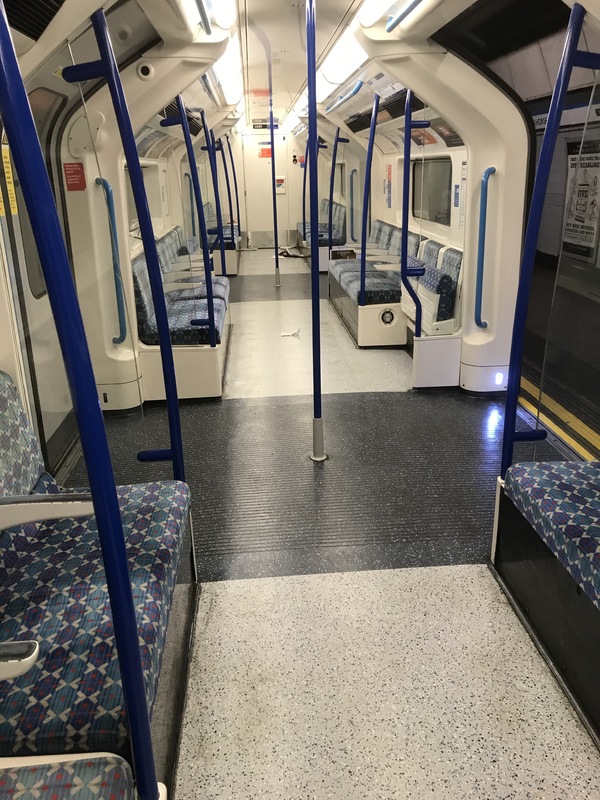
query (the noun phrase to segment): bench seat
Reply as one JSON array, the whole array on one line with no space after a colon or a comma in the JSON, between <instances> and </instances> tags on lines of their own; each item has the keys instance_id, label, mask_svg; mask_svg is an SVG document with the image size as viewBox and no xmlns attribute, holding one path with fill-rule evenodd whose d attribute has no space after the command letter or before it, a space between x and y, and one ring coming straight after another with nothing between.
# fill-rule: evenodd
<instances>
[{"instance_id":1,"label":"bench seat","mask_svg":"<svg viewBox=\"0 0 600 800\"><path fill-rule=\"evenodd\" d=\"M76 797L80 800L92 800L92 798L116 800L135 800L136 796L134 777L128 763L117 756L98 754L84 759L58 760L53 763L36 763L21 767L16 759L14 766L0 767L0 796L17 800L65 800L71 797Z\"/></svg>"},{"instance_id":2,"label":"bench seat","mask_svg":"<svg viewBox=\"0 0 600 800\"><path fill-rule=\"evenodd\" d=\"M41 649L34 668L18 678L0 682L0 756L39 755L94 751L116 752L128 758L129 753L124 704L105 577L95 517L26 524L0 532L2 563L0 570L0 641L34 638ZM154 703L177 573L188 522L190 500L187 485L174 481L117 487L138 622L141 653L149 711ZM46 475L47 492L57 485Z\"/></svg>"},{"instance_id":3,"label":"bench seat","mask_svg":"<svg viewBox=\"0 0 600 800\"><path fill-rule=\"evenodd\" d=\"M600 610L600 461L586 462L564 462L524 463L511 466L506 474L504 491L563 566L594 604Z\"/></svg>"},{"instance_id":4,"label":"bench seat","mask_svg":"<svg viewBox=\"0 0 600 800\"><path fill-rule=\"evenodd\" d=\"M206 290L206 282L203 278L195 277L191 277L173 281L182 284L182 289L177 289L169 290L167 296L170 302L177 302L189 300L199 300L206 299L207 295ZM230 290L229 278L222 276L214 276L211 281L213 297L221 299L228 306ZM193 288L183 288L188 283L193 283L198 284Z\"/></svg>"}]
</instances>

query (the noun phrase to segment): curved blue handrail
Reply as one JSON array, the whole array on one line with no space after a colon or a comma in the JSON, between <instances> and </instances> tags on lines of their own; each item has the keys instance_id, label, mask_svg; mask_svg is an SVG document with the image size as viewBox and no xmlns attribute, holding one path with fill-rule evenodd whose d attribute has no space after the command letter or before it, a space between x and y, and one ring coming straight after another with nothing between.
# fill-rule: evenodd
<instances>
[{"instance_id":1,"label":"curved blue handrail","mask_svg":"<svg viewBox=\"0 0 600 800\"><path fill-rule=\"evenodd\" d=\"M330 254L332 249L333 229L333 211L335 184L335 172L337 164L337 159L338 147L340 143L348 143L349 139L340 136L340 129L338 126L335 134L330 175L329 199L328 218L328 242L329 252Z\"/></svg>"},{"instance_id":2,"label":"curved blue handrail","mask_svg":"<svg viewBox=\"0 0 600 800\"><path fill-rule=\"evenodd\" d=\"M204 134L211 172L215 202L215 209L217 221L217 240L221 256L222 268L222 274L226 276L226 260L224 242L224 237L222 215L220 203L219 184L218 178L214 134L208 127L204 109L200 109L201 120Z\"/></svg>"},{"instance_id":3,"label":"curved blue handrail","mask_svg":"<svg viewBox=\"0 0 600 800\"><path fill-rule=\"evenodd\" d=\"M191 175L188 172L184 173L184 177L188 179L188 183L190 196L190 204L191 224L191 228L192 236L196 237L196 224L194 210L194 193Z\"/></svg>"},{"instance_id":4,"label":"curved blue handrail","mask_svg":"<svg viewBox=\"0 0 600 800\"><path fill-rule=\"evenodd\" d=\"M62 76L67 82L74 83L101 77L106 78L125 155L143 243L157 326L167 407L173 472L176 480L185 481L185 470L175 367L161 269L155 242L152 221L134 134L104 11L100 10L92 14L92 23L100 57L97 61L66 67L62 70Z\"/></svg>"},{"instance_id":5,"label":"curved blue handrail","mask_svg":"<svg viewBox=\"0 0 600 800\"><path fill-rule=\"evenodd\" d=\"M354 233L354 176L358 173L358 169L354 168L350 174L350 237L352 242L357 242Z\"/></svg>"},{"instance_id":6,"label":"curved blue handrail","mask_svg":"<svg viewBox=\"0 0 600 800\"><path fill-rule=\"evenodd\" d=\"M474 317L477 326L484 329L488 327L488 323L482 319L482 304L485 252L485 248L487 217L487 212L488 190L489 178L496 173L496 168L493 165L484 171L481 182L480 212L479 225L479 233L477 263L475 307Z\"/></svg>"},{"instance_id":7,"label":"curved blue handrail","mask_svg":"<svg viewBox=\"0 0 600 800\"><path fill-rule=\"evenodd\" d=\"M154 763L143 668L140 654L138 625L129 572L123 527L108 444L84 325L55 204L55 200L11 38L5 8L0 3L0 112L10 145L36 243L60 346L81 441L93 502L111 609L130 738L137 793L140 800L157 800L159 795ZM101 9L92 18L95 29L107 24Z\"/></svg>"},{"instance_id":8,"label":"curved blue handrail","mask_svg":"<svg viewBox=\"0 0 600 800\"><path fill-rule=\"evenodd\" d=\"M109 181L98 176L95 180L96 185L102 186L104 190L109 218L109 222L113 268L118 315L119 327L119 336L112 338L113 344L120 344L124 342L127 334L127 324L124 300L123 286L118 248L118 243L116 222L113 191Z\"/></svg>"},{"instance_id":9,"label":"curved blue handrail","mask_svg":"<svg viewBox=\"0 0 600 800\"><path fill-rule=\"evenodd\" d=\"M217 149L220 150L221 154L225 178L229 212L230 216L230 230L231 244L235 243L235 237L233 208L233 204L230 180L229 175L224 146L223 145L222 139L219 139L217 145Z\"/></svg>"},{"instance_id":10,"label":"curved blue handrail","mask_svg":"<svg viewBox=\"0 0 600 800\"><path fill-rule=\"evenodd\" d=\"M541 145L524 240L516 303L508 374L502 450L501 475L502 479L512 462L515 441L538 438L547 432L543 429L524 432L515 430L517 408L520 391L521 371L526 323L538 241L547 188L565 100L574 63L578 57L578 44L586 12L578 2L572 8L559 69L551 100L544 134Z\"/></svg>"},{"instance_id":11,"label":"curved blue handrail","mask_svg":"<svg viewBox=\"0 0 600 800\"><path fill-rule=\"evenodd\" d=\"M230 159L235 193L236 203L237 221L239 233L241 236L241 223L239 199L239 194L236 170L235 165L231 144L228 134L226 138Z\"/></svg>"},{"instance_id":12,"label":"curved blue handrail","mask_svg":"<svg viewBox=\"0 0 600 800\"><path fill-rule=\"evenodd\" d=\"M362 215L361 236L362 245L360 256L360 287L359 302L360 306L365 306L366 300L366 244L368 235L367 226L368 228L369 201L371 186L371 172L378 113L380 99L378 94L375 94L373 104L365 168Z\"/></svg>"},{"instance_id":13,"label":"curved blue handrail","mask_svg":"<svg viewBox=\"0 0 600 800\"><path fill-rule=\"evenodd\" d=\"M423 0L413 0L393 17L389 17L385 29L387 33L392 32L405 18L409 16L412 12Z\"/></svg>"},{"instance_id":14,"label":"curved blue handrail","mask_svg":"<svg viewBox=\"0 0 600 800\"><path fill-rule=\"evenodd\" d=\"M400 265L401 283L415 304L415 326L414 337L420 337L422 325L422 305L419 297L409 279L412 276L421 276L424 272L424 268L418 268L408 269L408 246L411 160L411 131L416 128L424 128L430 125L429 121L423 120L412 122L412 101L413 95L412 91L408 89L405 103L403 155L402 217L402 232Z\"/></svg>"},{"instance_id":15,"label":"curved blue handrail","mask_svg":"<svg viewBox=\"0 0 600 800\"><path fill-rule=\"evenodd\" d=\"M364 84L362 80L359 80L350 92L345 95L338 98L332 105L327 107L325 113L328 114L332 111L337 109L352 98L356 96Z\"/></svg>"}]
</instances>

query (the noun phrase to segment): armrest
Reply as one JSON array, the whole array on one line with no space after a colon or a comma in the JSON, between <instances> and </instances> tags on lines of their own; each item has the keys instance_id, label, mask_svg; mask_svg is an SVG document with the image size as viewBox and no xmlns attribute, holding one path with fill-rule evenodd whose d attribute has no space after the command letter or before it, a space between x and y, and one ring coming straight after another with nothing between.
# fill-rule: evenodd
<instances>
[{"instance_id":1,"label":"armrest","mask_svg":"<svg viewBox=\"0 0 600 800\"><path fill-rule=\"evenodd\" d=\"M193 254L195 255L184 256L180 256L172 263L177 264L204 264L203 256L199 254Z\"/></svg>"},{"instance_id":2,"label":"armrest","mask_svg":"<svg viewBox=\"0 0 600 800\"><path fill-rule=\"evenodd\" d=\"M377 261L382 262L388 264L400 264L400 257L392 255L377 255L369 253L366 257L367 261Z\"/></svg>"},{"instance_id":3,"label":"armrest","mask_svg":"<svg viewBox=\"0 0 600 800\"><path fill-rule=\"evenodd\" d=\"M94 512L91 494L85 493L63 493L65 494L8 496L0 498L0 530L30 523L58 519L67 519L92 516Z\"/></svg>"},{"instance_id":4,"label":"armrest","mask_svg":"<svg viewBox=\"0 0 600 800\"><path fill-rule=\"evenodd\" d=\"M39 646L37 642L33 640L25 640L21 641L12 641L0 643L0 680L7 680L15 678L26 673L36 662L39 652Z\"/></svg>"},{"instance_id":5,"label":"armrest","mask_svg":"<svg viewBox=\"0 0 600 800\"><path fill-rule=\"evenodd\" d=\"M163 284L163 288L166 295L167 294L178 291L192 290L197 288L201 288L205 286L205 283L200 279L198 280L190 280L189 282L183 283L182 282L168 283Z\"/></svg>"},{"instance_id":6,"label":"armrest","mask_svg":"<svg viewBox=\"0 0 600 800\"><path fill-rule=\"evenodd\" d=\"M181 270L162 274L166 285L179 280L186 280L192 277L204 278L204 269L190 269L188 270Z\"/></svg>"}]
</instances>

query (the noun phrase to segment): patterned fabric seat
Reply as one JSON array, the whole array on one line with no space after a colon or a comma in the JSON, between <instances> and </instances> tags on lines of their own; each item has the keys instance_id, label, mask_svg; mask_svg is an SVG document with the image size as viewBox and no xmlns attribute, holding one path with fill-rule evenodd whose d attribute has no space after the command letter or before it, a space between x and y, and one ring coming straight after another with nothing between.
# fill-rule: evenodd
<instances>
[{"instance_id":1,"label":"patterned fabric seat","mask_svg":"<svg viewBox=\"0 0 600 800\"><path fill-rule=\"evenodd\" d=\"M366 273L365 288L365 305L372 305L394 303L399 303L401 299L401 291L400 276L398 272L374 270ZM344 291L354 302L359 303L361 278L360 272L348 271L342 273L338 282Z\"/></svg>"},{"instance_id":2,"label":"patterned fabric seat","mask_svg":"<svg viewBox=\"0 0 600 800\"><path fill-rule=\"evenodd\" d=\"M600 461L590 462L568 462L524 463L511 466L506 474L504 491L592 602L600 609Z\"/></svg>"},{"instance_id":3,"label":"patterned fabric seat","mask_svg":"<svg viewBox=\"0 0 600 800\"><path fill-rule=\"evenodd\" d=\"M170 302L176 301L195 300L201 300L206 299L206 281L197 277L190 277L175 282L184 285L187 283L194 283L198 284L194 288L171 290L166 294ZM230 287L229 278L222 276L214 276L211 281L212 287L213 297L221 299L227 307L230 293Z\"/></svg>"},{"instance_id":4,"label":"patterned fabric seat","mask_svg":"<svg viewBox=\"0 0 600 800\"><path fill-rule=\"evenodd\" d=\"M14 527L0 531L0 641L35 639L41 648L35 666L19 678L0 682L0 756L58 754L68 752L106 751L129 755L123 698L108 595L95 517L53 520ZM138 624L140 646L149 710L154 702L178 567L189 520L189 490L185 484L174 481L117 487ZM0 451L0 494L6 496L65 492L45 470L39 448L10 377L0 371L0 419L2 423L2 447Z\"/></svg>"},{"instance_id":5,"label":"patterned fabric seat","mask_svg":"<svg viewBox=\"0 0 600 800\"><path fill-rule=\"evenodd\" d=\"M172 345L210 345L210 334L208 326L191 326L191 320L208 319L207 299L179 299L172 297L170 291L165 296ZM132 263L138 328L138 335L141 342L148 345L159 345L159 339L148 275L144 255L140 254ZM215 330L217 345L221 342L227 314L226 300L215 296L214 301Z\"/></svg>"},{"instance_id":6,"label":"patterned fabric seat","mask_svg":"<svg viewBox=\"0 0 600 800\"><path fill-rule=\"evenodd\" d=\"M54 763L25 766L13 766L0 769L0 797L15 800L68 800L75 797L79 800L135 800L136 796L134 778L130 767L124 760L116 756L107 755Z\"/></svg>"},{"instance_id":7,"label":"patterned fabric seat","mask_svg":"<svg viewBox=\"0 0 600 800\"><path fill-rule=\"evenodd\" d=\"M361 267L359 259L337 259L329 262L329 272L335 279L340 284L342 275L349 273L355 273L360 274ZM383 274L376 267L376 265L386 263L381 261L367 261L366 266L366 274Z\"/></svg>"},{"instance_id":8,"label":"patterned fabric seat","mask_svg":"<svg viewBox=\"0 0 600 800\"><path fill-rule=\"evenodd\" d=\"M334 247L345 244L345 226L346 210L344 206L336 202L332 203L332 237L331 242ZM319 246L327 246L329 243L329 199L322 199L320 206L320 219L317 225ZM303 222L297 223L297 232L299 241L306 241L309 245L311 242L311 233L316 227L307 221L305 230Z\"/></svg>"},{"instance_id":9,"label":"patterned fabric seat","mask_svg":"<svg viewBox=\"0 0 600 800\"><path fill-rule=\"evenodd\" d=\"M426 265L424 274L419 280L419 288L423 287L438 297L436 321L440 322L454 318L459 279L462 262L462 252L453 248L448 248L443 254L440 268Z\"/></svg>"}]
</instances>

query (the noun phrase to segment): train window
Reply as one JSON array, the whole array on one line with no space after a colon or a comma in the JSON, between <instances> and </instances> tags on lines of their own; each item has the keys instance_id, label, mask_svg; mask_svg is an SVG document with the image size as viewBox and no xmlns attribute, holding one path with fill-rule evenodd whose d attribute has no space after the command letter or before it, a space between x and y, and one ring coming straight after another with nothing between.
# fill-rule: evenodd
<instances>
[{"instance_id":1,"label":"train window","mask_svg":"<svg viewBox=\"0 0 600 800\"><path fill-rule=\"evenodd\" d=\"M420 160L413 163L413 217L431 221L450 226L452 177L452 163L449 157Z\"/></svg>"}]
</instances>

